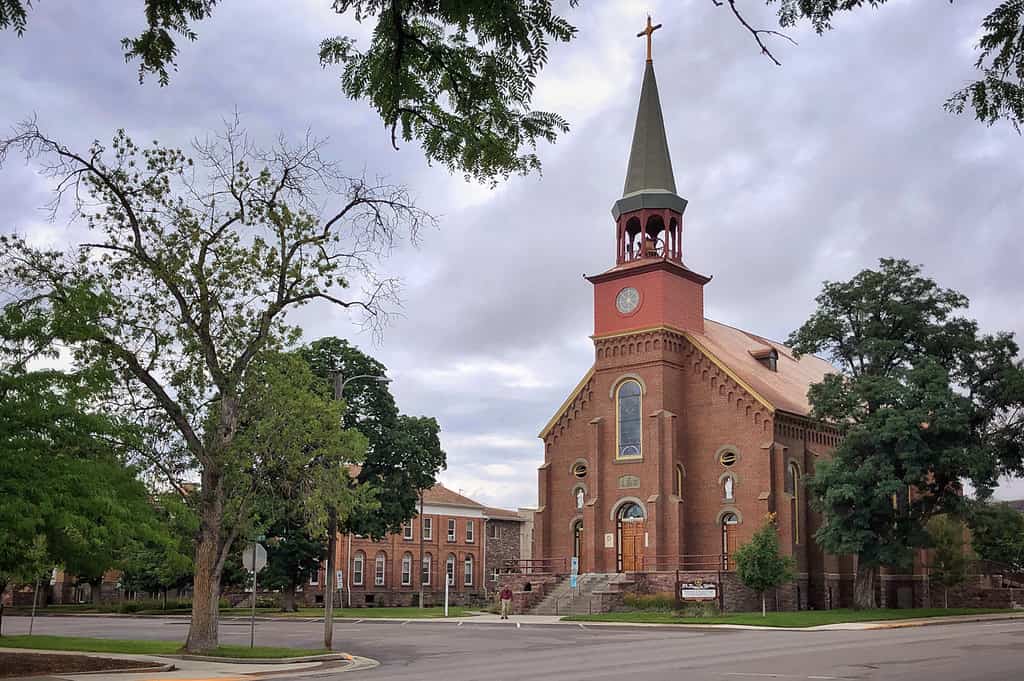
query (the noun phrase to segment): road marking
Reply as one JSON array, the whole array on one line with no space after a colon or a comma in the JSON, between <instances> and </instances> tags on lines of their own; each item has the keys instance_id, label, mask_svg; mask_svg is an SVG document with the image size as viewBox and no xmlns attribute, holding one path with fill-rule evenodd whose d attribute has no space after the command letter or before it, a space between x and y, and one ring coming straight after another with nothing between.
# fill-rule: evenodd
<instances>
[{"instance_id":1,"label":"road marking","mask_svg":"<svg viewBox=\"0 0 1024 681\"><path fill-rule=\"evenodd\" d=\"M358 624L364 621L363 619L360 619L356 620L355 624Z\"/></svg>"},{"instance_id":2,"label":"road marking","mask_svg":"<svg viewBox=\"0 0 1024 681\"><path fill-rule=\"evenodd\" d=\"M464 623L463 621L459 621L457 624L457 627L461 627Z\"/></svg>"},{"instance_id":3,"label":"road marking","mask_svg":"<svg viewBox=\"0 0 1024 681\"><path fill-rule=\"evenodd\" d=\"M521 623L517 621L516 624L517 629L521 628Z\"/></svg>"},{"instance_id":4,"label":"road marking","mask_svg":"<svg viewBox=\"0 0 1024 681\"><path fill-rule=\"evenodd\" d=\"M831 680L836 679L839 677L829 676L809 676L806 678L811 679Z\"/></svg>"},{"instance_id":5,"label":"road marking","mask_svg":"<svg viewBox=\"0 0 1024 681\"><path fill-rule=\"evenodd\" d=\"M582 624L578 624L579 628L584 629L585 629L585 626Z\"/></svg>"},{"instance_id":6,"label":"road marking","mask_svg":"<svg viewBox=\"0 0 1024 681\"><path fill-rule=\"evenodd\" d=\"M405 626L411 622L411 620L406 620L402 622L401 626Z\"/></svg>"}]
</instances>

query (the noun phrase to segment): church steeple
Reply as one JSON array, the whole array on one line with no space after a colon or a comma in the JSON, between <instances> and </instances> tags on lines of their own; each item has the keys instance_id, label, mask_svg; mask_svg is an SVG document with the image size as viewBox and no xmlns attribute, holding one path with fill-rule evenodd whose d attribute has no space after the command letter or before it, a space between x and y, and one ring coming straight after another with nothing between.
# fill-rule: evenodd
<instances>
[{"instance_id":1,"label":"church steeple","mask_svg":"<svg viewBox=\"0 0 1024 681\"><path fill-rule=\"evenodd\" d=\"M652 33L662 25L653 26L648 15L647 26L637 37L647 37L647 57L622 197L615 202L612 212L618 227L617 263L648 257L661 257L682 262L681 239L681 218L688 202L677 194L651 51Z\"/></svg>"}]
</instances>

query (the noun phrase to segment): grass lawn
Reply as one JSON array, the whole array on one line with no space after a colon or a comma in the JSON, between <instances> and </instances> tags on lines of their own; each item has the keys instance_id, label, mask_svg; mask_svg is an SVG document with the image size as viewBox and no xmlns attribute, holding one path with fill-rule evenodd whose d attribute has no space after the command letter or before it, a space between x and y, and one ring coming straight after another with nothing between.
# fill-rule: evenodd
<instances>
[{"instance_id":1,"label":"grass lawn","mask_svg":"<svg viewBox=\"0 0 1024 681\"><path fill-rule=\"evenodd\" d=\"M32 635L0 636L0 647L69 651L157 655L172 655L181 652L183 643L172 641L148 641L38 635ZM283 658L322 654L329 651L321 649L312 649L269 647L260 647L250 648L246 646L223 645L212 651L205 654L212 656L247 658Z\"/></svg>"},{"instance_id":2,"label":"grass lawn","mask_svg":"<svg viewBox=\"0 0 1024 681\"><path fill-rule=\"evenodd\" d=\"M992 609L951 609L932 608L928 609L886 609L864 610L837 609L820 611L770 612L763 618L760 613L745 613L708 617L683 617L667 611L644 611L618 612L590 615L566 616L563 620L572 621L707 625L724 624L751 625L774 627L810 627L822 625L855 622L896 620L1016 612L1020 611Z\"/></svg>"}]
</instances>

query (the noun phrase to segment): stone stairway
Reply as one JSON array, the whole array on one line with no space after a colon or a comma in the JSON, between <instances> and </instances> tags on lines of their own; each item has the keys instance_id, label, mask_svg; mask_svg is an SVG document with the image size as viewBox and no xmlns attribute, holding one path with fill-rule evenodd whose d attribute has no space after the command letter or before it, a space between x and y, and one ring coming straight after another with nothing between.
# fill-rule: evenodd
<instances>
[{"instance_id":1,"label":"stone stairway","mask_svg":"<svg viewBox=\"0 0 1024 681\"><path fill-rule=\"evenodd\" d=\"M569 579L560 582L540 601L529 610L529 614L538 615L567 615L606 612L620 598L622 590L633 584L625 575L615 574L588 573L578 577L576 589L571 588Z\"/></svg>"}]
</instances>

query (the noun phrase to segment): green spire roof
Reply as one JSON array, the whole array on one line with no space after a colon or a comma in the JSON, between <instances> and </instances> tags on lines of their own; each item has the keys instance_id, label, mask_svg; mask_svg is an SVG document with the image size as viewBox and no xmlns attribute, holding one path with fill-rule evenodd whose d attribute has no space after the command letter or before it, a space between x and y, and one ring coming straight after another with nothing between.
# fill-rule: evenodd
<instances>
[{"instance_id":1,"label":"green spire roof","mask_svg":"<svg viewBox=\"0 0 1024 681\"><path fill-rule=\"evenodd\" d=\"M654 70L652 61L647 61L644 74L622 199L616 202L613 213L616 217L621 213L642 208L670 208L682 213L687 202L677 195L670 155Z\"/></svg>"}]
</instances>

